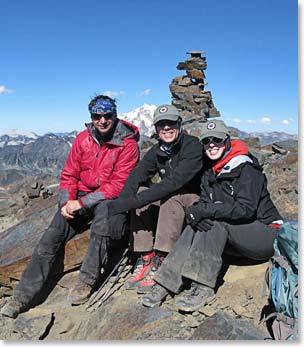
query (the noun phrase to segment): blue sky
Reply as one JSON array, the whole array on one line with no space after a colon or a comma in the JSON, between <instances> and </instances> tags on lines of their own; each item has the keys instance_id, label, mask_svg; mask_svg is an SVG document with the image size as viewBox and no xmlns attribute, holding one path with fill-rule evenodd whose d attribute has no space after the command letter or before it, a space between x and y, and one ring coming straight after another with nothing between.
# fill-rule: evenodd
<instances>
[{"instance_id":1,"label":"blue sky","mask_svg":"<svg viewBox=\"0 0 305 347\"><path fill-rule=\"evenodd\" d=\"M176 69L177 63L186 59L188 50L205 50L208 66L206 72L207 90L211 91L215 105L228 125L235 126L246 131L284 131L290 133L298 133L298 0L194 0L190 2L183 0L168 1L162 0L146 1L56 0L0 0L0 20L2 29L0 33L1 60L0 67L0 114L1 118L0 135L14 128L39 133L79 130L83 129L84 123L90 120L87 105L93 95L109 92L118 99L118 113L128 112L144 103L159 105L171 101L169 86L172 78L183 73Z\"/></svg>"}]
</instances>

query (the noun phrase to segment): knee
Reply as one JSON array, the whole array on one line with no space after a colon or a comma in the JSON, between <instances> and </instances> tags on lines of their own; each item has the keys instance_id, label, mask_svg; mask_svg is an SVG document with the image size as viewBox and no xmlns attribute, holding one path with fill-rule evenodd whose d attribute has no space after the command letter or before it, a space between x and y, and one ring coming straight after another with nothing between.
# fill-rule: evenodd
<instances>
[{"instance_id":1,"label":"knee","mask_svg":"<svg viewBox=\"0 0 305 347\"><path fill-rule=\"evenodd\" d=\"M95 235L96 238L99 234L100 236L102 235L108 231L109 227L109 219L104 217L104 216L96 214L92 222L91 227L91 236L94 235Z\"/></svg>"},{"instance_id":2,"label":"knee","mask_svg":"<svg viewBox=\"0 0 305 347\"><path fill-rule=\"evenodd\" d=\"M37 246L37 254L40 255L55 255L61 246L65 241L65 237L64 233L60 230L55 228L49 227L44 233Z\"/></svg>"},{"instance_id":3,"label":"knee","mask_svg":"<svg viewBox=\"0 0 305 347\"><path fill-rule=\"evenodd\" d=\"M180 199L178 195L175 195L166 200L165 202L161 204L159 214L163 215L163 216L184 218L185 216L185 211Z\"/></svg>"}]
</instances>

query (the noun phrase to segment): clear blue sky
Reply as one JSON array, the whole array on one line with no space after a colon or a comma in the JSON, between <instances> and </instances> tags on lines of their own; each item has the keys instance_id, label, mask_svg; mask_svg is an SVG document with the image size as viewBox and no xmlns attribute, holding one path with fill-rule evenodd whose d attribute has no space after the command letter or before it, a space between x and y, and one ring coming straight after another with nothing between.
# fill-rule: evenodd
<instances>
[{"instance_id":1,"label":"clear blue sky","mask_svg":"<svg viewBox=\"0 0 305 347\"><path fill-rule=\"evenodd\" d=\"M159 0L148 1L138 0L129 1L75 0L52 1L48 0L0 0L0 21L2 29L0 33L1 60L0 67L0 135L12 129L36 132L40 134L50 131L63 131L82 130L85 122L90 120L87 105L92 95L110 91L117 97L119 113L128 112L144 103L156 105L172 101L168 86L173 77L182 74L176 68L177 63L186 59L188 50L202 50L206 52L208 67L206 71L207 90L211 90L214 103L227 123L246 131L283 131L296 134L298 126L298 0L177 0L173 1Z\"/></svg>"}]
</instances>

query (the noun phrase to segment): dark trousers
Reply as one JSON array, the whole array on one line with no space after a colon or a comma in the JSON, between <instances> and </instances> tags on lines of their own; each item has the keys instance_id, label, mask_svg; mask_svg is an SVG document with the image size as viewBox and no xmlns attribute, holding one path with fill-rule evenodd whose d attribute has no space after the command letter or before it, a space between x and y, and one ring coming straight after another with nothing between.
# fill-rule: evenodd
<instances>
[{"instance_id":1,"label":"dark trousers","mask_svg":"<svg viewBox=\"0 0 305 347\"><path fill-rule=\"evenodd\" d=\"M97 210L102 211L97 204L97 208L88 210L81 210L75 215L74 219L68 220L61 215L60 210L57 211L50 225L43 234L38 244L35 248L31 258L27 267L23 273L20 281L14 291L14 297L26 305L39 293L46 281L51 271L55 261L59 253L67 242L77 234L81 233L88 229L90 221L94 220L94 215ZM107 260L107 251L110 243L109 238L101 235L91 227L90 239L89 246L84 260L80 269L80 279L89 285L93 285L99 277L103 265Z\"/></svg>"},{"instance_id":2,"label":"dark trousers","mask_svg":"<svg viewBox=\"0 0 305 347\"><path fill-rule=\"evenodd\" d=\"M233 225L223 222L214 222L214 226L207 232L196 232L189 226L186 227L159 269L156 273L154 277L156 281L174 293L178 293L182 285L185 278L189 279L210 287L214 288L220 271L222 266L222 254L224 253L226 245L229 245L235 252L244 257L255 260L268 260L273 254L273 242L279 232L276 229L268 226L258 221L252 223L240 225Z\"/></svg>"}]
</instances>

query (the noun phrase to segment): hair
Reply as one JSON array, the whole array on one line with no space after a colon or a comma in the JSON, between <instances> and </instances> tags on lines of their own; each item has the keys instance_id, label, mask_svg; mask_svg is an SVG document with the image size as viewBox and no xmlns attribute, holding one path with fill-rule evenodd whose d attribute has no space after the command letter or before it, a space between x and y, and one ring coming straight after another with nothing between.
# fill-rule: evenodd
<instances>
[{"instance_id":1,"label":"hair","mask_svg":"<svg viewBox=\"0 0 305 347\"><path fill-rule=\"evenodd\" d=\"M91 111L92 107L96 104L99 99L107 99L113 102L116 107L116 99L114 99L106 95L96 95L95 97L91 98L91 100L89 104L88 105L88 109L91 114Z\"/></svg>"}]
</instances>

